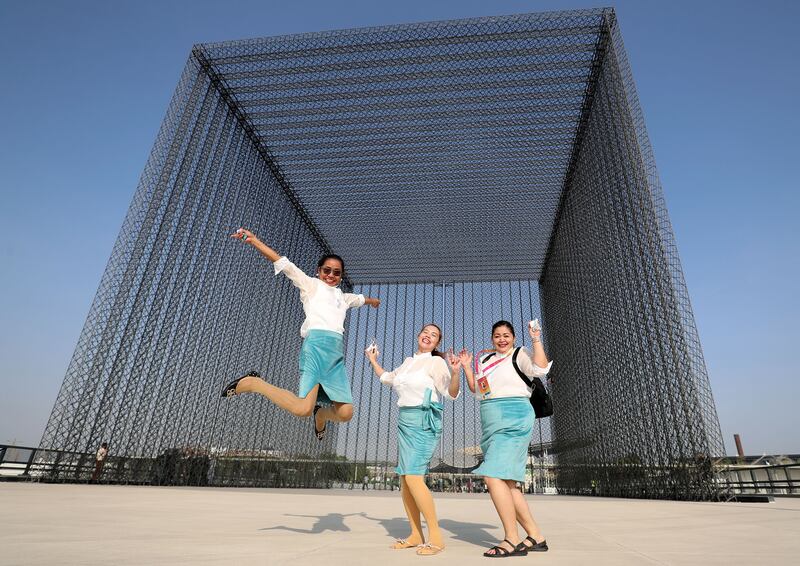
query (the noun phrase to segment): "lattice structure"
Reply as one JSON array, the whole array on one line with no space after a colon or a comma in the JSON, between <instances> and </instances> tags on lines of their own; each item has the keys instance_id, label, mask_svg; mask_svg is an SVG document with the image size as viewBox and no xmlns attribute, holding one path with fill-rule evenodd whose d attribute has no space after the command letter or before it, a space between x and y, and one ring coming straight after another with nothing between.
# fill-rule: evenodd
<instances>
[{"instance_id":1,"label":"lattice structure","mask_svg":"<svg viewBox=\"0 0 800 566\"><path fill-rule=\"evenodd\" d=\"M383 347L385 366L395 366L414 351L416 331L429 320L443 326L446 347L486 348L491 324L502 317L514 322L523 343L527 319L544 317L547 347L554 360L554 418L538 424L534 442L551 448L558 457L558 485L561 492L705 499L715 495L705 462L724 450L701 350L655 166L613 10L603 9L415 24L199 45L193 48L119 236L42 439L43 448L89 454L106 439L114 456L106 476L114 481L232 485L337 485L370 476L387 485L396 456L394 399L370 372L361 351L374 336ZM319 254L332 250L346 258L349 288L384 300L380 310L360 309L351 316L346 338L357 416L319 444L312 438L310 421L291 418L257 395L221 401L217 392L228 379L254 367L279 386L295 388L302 310L295 291L261 256L225 237L242 224L311 273ZM468 469L477 464L479 425L476 401L467 395L446 408L444 437L434 467ZM71 479L68 460L53 479Z\"/></svg>"}]
</instances>

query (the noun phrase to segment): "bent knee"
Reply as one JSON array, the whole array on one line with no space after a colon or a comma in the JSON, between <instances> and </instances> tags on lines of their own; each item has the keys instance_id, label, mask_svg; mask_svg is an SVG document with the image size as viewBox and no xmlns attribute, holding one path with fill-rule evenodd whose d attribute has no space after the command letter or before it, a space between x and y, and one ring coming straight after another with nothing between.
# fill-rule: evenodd
<instances>
[{"instance_id":1,"label":"bent knee","mask_svg":"<svg viewBox=\"0 0 800 566\"><path fill-rule=\"evenodd\" d=\"M295 416L302 417L310 417L313 413L313 406L301 406L296 409L291 411Z\"/></svg>"},{"instance_id":2,"label":"bent knee","mask_svg":"<svg viewBox=\"0 0 800 566\"><path fill-rule=\"evenodd\" d=\"M347 422L351 420L354 413L353 406L348 404L341 406L337 409L337 415L342 422Z\"/></svg>"}]
</instances>

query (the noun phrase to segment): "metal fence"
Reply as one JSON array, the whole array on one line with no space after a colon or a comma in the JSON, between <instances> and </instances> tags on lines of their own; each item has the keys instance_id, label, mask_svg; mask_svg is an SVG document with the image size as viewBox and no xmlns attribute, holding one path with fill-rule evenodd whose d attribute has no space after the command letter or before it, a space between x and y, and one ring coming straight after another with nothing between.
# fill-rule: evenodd
<instances>
[{"instance_id":1,"label":"metal fence","mask_svg":"<svg viewBox=\"0 0 800 566\"><path fill-rule=\"evenodd\" d=\"M332 467L328 460L289 460L274 458L265 467L263 455L217 455L195 454L168 451L155 458L132 458L110 454L98 472L94 453L55 451L31 447L0 445L0 481L26 481L56 483L86 483L166 485L177 486L240 486L248 483L228 481L233 469L237 478L247 477L246 468L252 468L251 485L278 487L314 487L377 490L397 490L399 482L391 464L370 462L366 464L341 461L338 467ZM739 496L800 496L800 457L784 463L749 464L734 457L715 460L711 469L713 483L717 486L716 492L720 500L735 499ZM520 486L528 493L548 494L605 495L605 486L598 482L590 482L579 490L558 488L558 474L563 471L549 452L553 444L532 444L527 469L527 480ZM482 479L446 465L441 464L433 468L427 479L432 490L467 493L482 493L486 490Z\"/></svg>"},{"instance_id":2,"label":"metal fence","mask_svg":"<svg viewBox=\"0 0 800 566\"><path fill-rule=\"evenodd\" d=\"M718 462L718 469L717 480L723 493L727 495L760 495L783 496L800 496L800 455L770 456L765 455L757 457L727 457Z\"/></svg>"}]
</instances>

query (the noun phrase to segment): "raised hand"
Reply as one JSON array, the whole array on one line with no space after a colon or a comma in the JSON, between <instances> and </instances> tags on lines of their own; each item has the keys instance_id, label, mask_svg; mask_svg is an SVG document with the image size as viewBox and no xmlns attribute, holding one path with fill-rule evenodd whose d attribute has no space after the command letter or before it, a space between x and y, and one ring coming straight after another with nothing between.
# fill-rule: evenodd
<instances>
[{"instance_id":1,"label":"raised hand","mask_svg":"<svg viewBox=\"0 0 800 566\"><path fill-rule=\"evenodd\" d=\"M541 341L541 325L538 319L534 319L529 323L528 327L529 333L534 343Z\"/></svg>"},{"instance_id":2,"label":"raised hand","mask_svg":"<svg viewBox=\"0 0 800 566\"><path fill-rule=\"evenodd\" d=\"M372 362L376 362L379 355L380 355L380 351L378 349L377 345L374 340L365 350L365 354L368 359Z\"/></svg>"},{"instance_id":3,"label":"raised hand","mask_svg":"<svg viewBox=\"0 0 800 566\"><path fill-rule=\"evenodd\" d=\"M448 349L446 354L448 362L453 369L459 368L461 365L461 359L455 355L452 349Z\"/></svg>"},{"instance_id":4,"label":"raised hand","mask_svg":"<svg viewBox=\"0 0 800 566\"><path fill-rule=\"evenodd\" d=\"M230 237L241 240L244 243L252 243L257 240L257 239L254 233L244 228L238 228L234 233L230 235Z\"/></svg>"},{"instance_id":5,"label":"raised hand","mask_svg":"<svg viewBox=\"0 0 800 566\"><path fill-rule=\"evenodd\" d=\"M466 348L462 348L458 355L461 365L465 367L469 367L472 361L472 354Z\"/></svg>"}]
</instances>

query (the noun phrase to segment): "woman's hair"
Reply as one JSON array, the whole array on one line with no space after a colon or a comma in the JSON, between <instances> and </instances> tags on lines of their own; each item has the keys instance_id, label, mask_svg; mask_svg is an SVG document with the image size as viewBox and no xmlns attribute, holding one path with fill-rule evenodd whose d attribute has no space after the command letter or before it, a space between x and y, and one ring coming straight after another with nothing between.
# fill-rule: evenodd
<instances>
[{"instance_id":1,"label":"woman's hair","mask_svg":"<svg viewBox=\"0 0 800 566\"><path fill-rule=\"evenodd\" d=\"M511 334L515 337L515 333L513 325L509 322L504 320L499 320L501 321L496 322L492 327L491 335L493 335L496 330L500 327L505 326L510 330Z\"/></svg>"},{"instance_id":2,"label":"woman's hair","mask_svg":"<svg viewBox=\"0 0 800 566\"><path fill-rule=\"evenodd\" d=\"M318 262L317 267L319 270L328 259L334 259L340 262L342 271L344 272L345 267L343 259L339 255L333 254L326 254L321 257Z\"/></svg>"},{"instance_id":3,"label":"woman's hair","mask_svg":"<svg viewBox=\"0 0 800 566\"><path fill-rule=\"evenodd\" d=\"M444 353L440 351L436 348L441 342L443 337L441 328L436 324L431 322L431 323L424 324L418 335L421 334L422 330L429 326L434 326L438 330L439 334L439 339L437 343L431 353L432 356L437 356L446 359L446 357Z\"/></svg>"}]
</instances>

